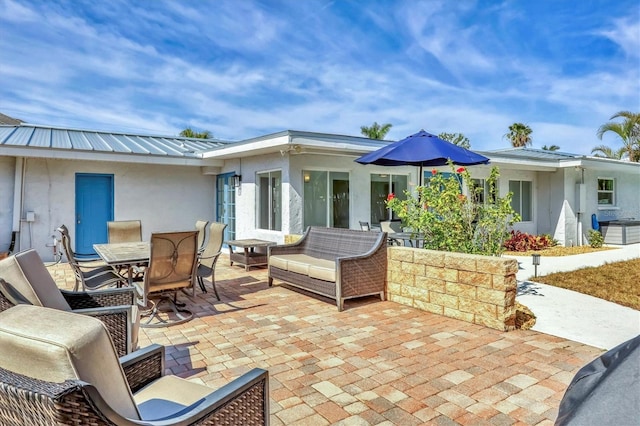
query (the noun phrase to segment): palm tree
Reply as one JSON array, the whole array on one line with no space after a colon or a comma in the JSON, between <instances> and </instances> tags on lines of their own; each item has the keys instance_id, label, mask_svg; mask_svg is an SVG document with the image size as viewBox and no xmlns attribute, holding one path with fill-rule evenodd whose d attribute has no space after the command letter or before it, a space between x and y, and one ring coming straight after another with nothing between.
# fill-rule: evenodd
<instances>
[{"instance_id":1,"label":"palm tree","mask_svg":"<svg viewBox=\"0 0 640 426\"><path fill-rule=\"evenodd\" d=\"M449 133L443 132L438 135L439 138L447 141L455 145L468 149L471 147L469 139L461 133Z\"/></svg>"},{"instance_id":2,"label":"palm tree","mask_svg":"<svg viewBox=\"0 0 640 426\"><path fill-rule=\"evenodd\" d=\"M376 121L369 127L365 126L361 126L361 133L368 138L373 139L383 140L393 125L388 123L381 126Z\"/></svg>"},{"instance_id":3,"label":"palm tree","mask_svg":"<svg viewBox=\"0 0 640 426\"><path fill-rule=\"evenodd\" d=\"M631 162L640 162L640 113L634 113L627 111L620 111L612 116L610 119L620 118L624 118L623 122L608 122L599 127L597 131L597 135L601 140L604 133L611 132L617 134L624 144L621 149L623 153L623 157L627 157ZM600 151L599 146L593 150Z\"/></svg>"},{"instance_id":4,"label":"palm tree","mask_svg":"<svg viewBox=\"0 0 640 426\"><path fill-rule=\"evenodd\" d=\"M211 139L213 136L211 132L207 130L205 130L201 132L197 132L192 129L193 128L188 127L181 131L179 135L179 136L184 137L192 138L207 139Z\"/></svg>"},{"instance_id":5,"label":"palm tree","mask_svg":"<svg viewBox=\"0 0 640 426\"><path fill-rule=\"evenodd\" d=\"M622 148L615 150L608 146L604 145L600 145L593 148L590 152L596 157L615 159L622 159L626 152L624 148Z\"/></svg>"},{"instance_id":6,"label":"palm tree","mask_svg":"<svg viewBox=\"0 0 640 426\"><path fill-rule=\"evenodd\" d=\"M545 145L542 146L542 150L552 151L556 151L560 149L560 147L559 146L554 144L549 146Z\"/></svg>"},{"instance_id":7,"label":"palm tree","mask_svg":"<svg viewBox=\"0 0 640 426\"><path fill-rule=\"evenodd\" d=\"M525 147L531 144L532 140L531 136L532 130L530 127L525 124L516 122L509 126L509 132L503 136L510 140L513 147Z\"/></svg>"}]
</instances>

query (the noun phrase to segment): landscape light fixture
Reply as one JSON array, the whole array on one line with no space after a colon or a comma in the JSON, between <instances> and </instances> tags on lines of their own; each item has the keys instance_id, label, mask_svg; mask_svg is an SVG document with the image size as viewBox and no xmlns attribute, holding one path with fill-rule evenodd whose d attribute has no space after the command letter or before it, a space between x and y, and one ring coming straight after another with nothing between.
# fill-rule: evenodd
<instances>
[{"instance_id":1,"label":"landscape light fixture","mask_svg":"<svg viewBox=\"0 0 640 426\"><path fill-rule=\"evenodd\" d=\"M240 187L241 182L242 178L241 175L235 174L231 176L233 186L236 188Z\"/></svg>"},{"instance_id":2,"label":"landscape light fixture","mask_svg":"<svg viewBox=\"0 0 640 426\"><path fill-rule=\"evenodd\" d=\"M540 264L540 260L541 256L540 254L532 254L532 263L534 266L534 277L537 277L537 269Z\"/></svg>"}]
</instances>

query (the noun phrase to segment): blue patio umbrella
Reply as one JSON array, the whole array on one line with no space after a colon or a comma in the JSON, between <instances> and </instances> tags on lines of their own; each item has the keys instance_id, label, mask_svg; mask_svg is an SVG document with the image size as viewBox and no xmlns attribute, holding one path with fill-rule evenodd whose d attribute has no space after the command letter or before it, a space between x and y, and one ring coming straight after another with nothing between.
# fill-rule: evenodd
<instances>
[{"instance_id":1,"label":"blue patio umbrella","mask_svg":"<svg viewBox=\"0 0 640 426\"><path fill-rule=\"evenodd\" d=\"M420 167L420 182L422 185L423 175L423 167L430 167L446 165L450 159L456 165L466 166L489 163L490 159L467 149L453 144L425 131L421 131L396 142L391 143L377 150L362 156L354 161L363 164L372 164L386 166L392 166L411 165Z\"/></svg>"}]
</instances>

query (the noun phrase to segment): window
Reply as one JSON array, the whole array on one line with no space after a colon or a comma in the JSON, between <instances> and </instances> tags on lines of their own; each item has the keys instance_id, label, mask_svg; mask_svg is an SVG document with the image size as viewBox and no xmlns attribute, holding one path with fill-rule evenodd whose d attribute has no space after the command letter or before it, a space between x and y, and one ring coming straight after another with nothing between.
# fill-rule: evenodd
<instances>
[{"instance_id":1,"label":"window","mask_svg":"<svg viewBox=\"0 0 640 426\"><path fill-rule=\"evenodd\" d=\"M483 179L475 178L471 178L471 185L470 189L472 193L470 194L474 202L480 204L491 203L495 203L496 199L496 190L492 193L487 180Z\"/></svg>"},{"instance_id":2,"label":"window","mask_svg":"<svg viewBox=\"0 0 640 426\"><path fill-rule=\"evenodd\" d=\"M385 203L389 194L394 193L395 197L402 201L406 199L405 191L408 189L408 180L406 175L371 174L371 190L370 192L371 204L370 208L371 214L370 220L371 224L379 224L381 221L398 219L397 215L387 208Z\"/></svg>"},{"instance_id":3,"label":"window","mask_svg":"<svg viewBox=\"0 0 640 426\"><path fill-rule=\"evenodd\" d=\"M460 191L461 193L462 191L462 178L459 174L450 172L439 172L445 182L452 178L450 177L454 177L457 179ZM425 187L426 186L430 185L432 178L433 180L433 175L431 171L427 172L426 170L423 177L424 179L423 183Z\"/></svg>"},{"instance_id":4,"label":"window","mask_svg":"<svg viewBox=\"0 0 640 426\"><path fill-rule=\"evenodd\" d=\"M282 226L282 188L282 176L281 171L272 171L272 172L257 173L258 191L258 221L257 228L263 229L280 231Z\"/></svg>"},{"instance_id":5,"label":"window","mask_svg":"<svg viewBox=\"0 0 640 426\"><path fill-rule=\"evenodd\" d=\"M511 206L521 217L521 221L532 221L532 181L513 181L509 180L509 190L512 194Z\"/></svg>"},{"instance_id":6,"label":"window","mask_svg":"<svg viewBox=\"0 0 640 426\"><path fill-rule=\"evenodd\" d=\"M349 172L343 172L311 171L303 171L304 211L304 227L311 226L320 226L340 228L349 228Z\"/></svg>"},{"instance_id":7,"label":"window","mask_svg":"<svg viewBox=\"0 0 640 426\"><path fill-rule=\"evenodd\" d=\"M606 205L611 206L615 205L614 184L614 179L610 178L598 178L597 185L597 193L598 205Z\"/></svg>"}]
</instances>

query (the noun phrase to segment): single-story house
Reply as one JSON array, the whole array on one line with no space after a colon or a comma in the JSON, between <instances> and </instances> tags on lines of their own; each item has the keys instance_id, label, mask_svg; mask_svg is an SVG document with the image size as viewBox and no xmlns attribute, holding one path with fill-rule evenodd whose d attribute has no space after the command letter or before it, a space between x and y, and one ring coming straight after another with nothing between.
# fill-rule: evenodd
<instances>
[{"instance_id":1,"label":"single-story house","mask_svg":"<svg viewBox=\"0 0 640 426\"><path fill-rule=\"evenodd\" d=\"M357 164L354 159L389 143L367 138L290 130L236 142L58 128L21 123L17 125L0 125L0 252L7 250L12 234L16 234L16 250L35 248L45 260L53 260L54 230L62 223L69 227L75 250L82 254L91 252L93 243L106 241L106 220L140 219L143 224L143 238L149 239L151 232L192 229L197 219L214 220L228 224L226 238L256 238L283 242L285 234L300 233L309 225L357 228L360 220L375 224L390 217L383 204L389 192L411 191L418 182L418 168L409 166L389 167ZM500 193L514 192L513 206L523 218L514 228L534 234L548 233L565 245L583 245L594 213L601 220L640 217L640 164L594 157L522 148L479 152L490 158L491 164L470 167L471 176L481 185L493 165L500 169L499 189Z\"/></svg>"}]
</instances>

